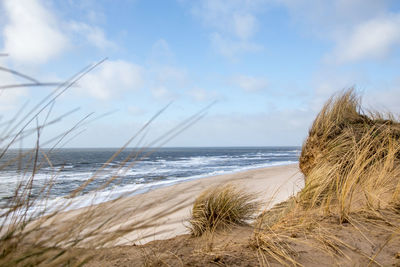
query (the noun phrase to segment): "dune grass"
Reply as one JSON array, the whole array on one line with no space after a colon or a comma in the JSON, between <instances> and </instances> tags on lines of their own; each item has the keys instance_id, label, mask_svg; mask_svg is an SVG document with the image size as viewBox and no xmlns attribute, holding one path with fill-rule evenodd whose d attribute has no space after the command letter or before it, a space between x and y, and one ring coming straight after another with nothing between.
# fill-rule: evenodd
<instances>
[{"instance_id":1,"label":"dune grass","mask_svg":"<svg viewBox=\"0 0 400 267\"><path fill-rule=\"evenodd\" d=\"M253 241L260 254L261 262L268 266L271 262L267 260L272 259L284 265L300 266L293 244L305 243L326 255L347 260L347 264L351 265L352 260L349 255L357 250L342 238L338 237L333 229L344 231L341 225L349 224L357 235L361 235L361 242L370 242L369 237L374 229L382 230L390 236L377 252L361 251L356 252L370 262L379 265L377 257L387 244L400 236L399 190L400 186L400 124L391 113L384 115L377 112L363 112L359 97L352 88L329 99L316 118L303 145L300 160L300 167L305 179L305 186L296 196L262 213L257 222ZM329 219L331 224L321 223Z\"/></svg>"},{"instance_id":2,"label":"dune grass","mask_svg":"<svg viewBox=\"0 0 400 267\"><path fill-rule=\"evenodd\" d=\"M306 184L300 195L300 201L304 206L312 208L320 206L328 212L334 212L340 215L341 221L345 221L351 212L363 209L370 209L385 208L393 205L397 205L400 182L400 123L390 116L386 119L377 113L371 113L367 115L361 113L361 106L357 97L353 90L349 90L341 95L332 99L325 105L313 124L308 137L303 147L300 159L300 166L306 178Z\"/></svg>"},{"instance_id":3,"label":"dune grass","mask_svg":"<svg viewBox=\"0 0 400 267\"><path fill-rule=\"evenodd\" d=\"M207 232L213 232L219 229L223 229L233 225L240 225L244 224L250 219L254 218L255 214L259 210L260 203L256 201L256 196L239 189L232 184L228 184L217 188L210 188L201 193L196 199L192 209L189 228L193 236L200 236Z\"/></svg>"}]
</instances>

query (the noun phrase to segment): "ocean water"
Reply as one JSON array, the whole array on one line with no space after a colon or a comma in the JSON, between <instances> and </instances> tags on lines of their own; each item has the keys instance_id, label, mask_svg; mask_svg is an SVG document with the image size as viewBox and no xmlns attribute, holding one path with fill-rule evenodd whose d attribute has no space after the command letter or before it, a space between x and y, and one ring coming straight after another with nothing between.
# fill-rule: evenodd
<instances>
[{"instance_id":1,"label":"ocean water","mask_svg":"<svg viewBox=\"0 0 400 267\"><path fill-rule=\"evenodd\" d=\"M32 193L39 195L44 185L53 183L48 195L47 206L51 206L54 202L61 201L67 195L89 179L95 177L75 200L75 204L69 208L76 208L117 198L121 196L131 195L189 180L246 170L271 166L284 165L298 162L301 147L233 147L231 148L160 148L155 150L149 149L145 150L127 149L109 161L117 149L63 149L51 151L44 149L43 153L39 153L35 168L32 157L33 153L21 156L26 151L10 150L0 160L0 207L4 208L7 202L13 195L16 187L20 182L25 183L33 176ZM114 180L105 186L105 184L110 178ZM98 187L102 188L93 193Z\"/></svg>"}]
</instances>

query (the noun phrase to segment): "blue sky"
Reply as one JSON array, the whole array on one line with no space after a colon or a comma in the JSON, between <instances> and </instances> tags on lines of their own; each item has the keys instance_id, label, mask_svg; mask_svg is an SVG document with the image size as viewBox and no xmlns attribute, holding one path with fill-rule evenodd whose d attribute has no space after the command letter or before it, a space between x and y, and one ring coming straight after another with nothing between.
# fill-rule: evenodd
<instances>
[{"instance_id":1,"label":"blue sky","mask_svg":"<svg viewBox=\"0 0 400 267\"><path fill-rule=\"evenodd\" d=\"M299 0L295 1L285 0L124 0L116 1L72 0L66 1L44 0L2 0L0 8L0 51L9 55L0 59L1 66L19 70L43 82L64 81L87 65L107 57L109 59L92 71L58 99L51 113L53 118L77 107L81 109L56 124L45 128L42 133L42 142L71 127L87 114L94 112L94 116L113 111L110 115L94 121L75 130L82 133L64 145L68 147L119 147L160 109L172 101L172 105L155 121L146 133L142 144L147 144L204 107L216 100L205 117L169 142L166 146L242 146L301 145L316 114L328 97L339 90L353 86L362 92L364 106L400 114L400 4L396 1L374 0ZM23 106L32 107L53 89L46 86L3 90L0 96L0 111L3 120L10 118ZM0 71L0 81L3 85L22 82L15 77ZM21 146L31 146L33 136L25 138ZM39 123L45 119L47 112L39 116Z\"/></svg>"}]
</instances>

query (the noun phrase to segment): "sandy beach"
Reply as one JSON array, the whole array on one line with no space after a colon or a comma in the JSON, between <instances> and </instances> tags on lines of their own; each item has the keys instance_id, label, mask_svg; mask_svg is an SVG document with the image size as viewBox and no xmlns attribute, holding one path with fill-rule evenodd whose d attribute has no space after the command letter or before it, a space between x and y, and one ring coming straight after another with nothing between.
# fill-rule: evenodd
<instances>
[{"instance_id":1,"label":"sandy beach","mask_svg":"<svg viewBox=\"0 0 400 267\"><path fill-rule=\"evenodd\" d=\"M58 265L68 264L94 266L288 266L400 266L399 237L400 221L399 203L400 122L371 118L357 112L361 110L351 90L329 104L318 116L302 149L298 164L269 167L192 180L134 195L133 189L122 191L129 194L114 200L98 203L114 196L119 184L112 184L112 190L97 191L97 199L89 195L93 205L83 206L80 195L73 195L69 198L60 198L63 203L70 202L71 206L58 206L51 202L53 213L8 225L2 230L4 253L9 253L0 260L0 265L13 266L25 261L21 266ZM193 157L197 162L199 158L189 155L183 165L188 167L188 178L192 172L198 170L193 163ZM33 203L27 201L13 218L23 218L18 212ZM172 165L178 172L183 166L174 161ZM260 209L252 202L254 198L263 203ZM161 181L166 176L157 176ZM201 201L195 201L201 195Z\"/></svg>"},{"instance_id":2,"label":"sandy beach","mask_svg":"<svg viewBox=\"0 0 400 267\"><path fill-rule=\"evenodd\" d=\"M304 181L296 163L291 165L270 167L199 179L181 183L163 188L153 190L149 192L100 204L101 208L96 207L86 208L65 212L51 221L56 225L62 222L67 224L70 220L77 221L81 219L92 222L84 227L90 228L100 224L104 221L108 221L107 233L126 228L136 228L106 246L127 245L140 245L151 241L172 238L179 235L188 233L187 224L193 202L202 191L210 187L217 187L223 184L231 183L248 192L256 194L259 200L265 203L265 207L270 207L296 193L302 188ZM90 219L82 217L82 213L90 215Z\"/></svg>"}]
</instances>

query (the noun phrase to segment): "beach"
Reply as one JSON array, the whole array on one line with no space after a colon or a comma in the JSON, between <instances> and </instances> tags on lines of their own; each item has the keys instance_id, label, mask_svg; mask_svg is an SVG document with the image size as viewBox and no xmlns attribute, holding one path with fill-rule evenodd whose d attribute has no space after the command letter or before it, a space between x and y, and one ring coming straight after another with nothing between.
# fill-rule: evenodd
<instances>
[{"instance_id":1,"label":"beach","mask_svg":"<svg viewBox=\"0 0 400 267\"><path fill-rule=\"evenodd\" d=\"M0 266L24 266L146 267L177 266L204 267L211 266L261 267L290 266L400 266L400 77L398 67L400 60L400 1L345 1L233 0L114 1L0 0Z\"/></svg>"},{"instance_id":2,"label":"beach","mask_svg":"<svg viewBox=\"0 0 400 267\"><path fill-rule=\"evenodd\" d=\"M144 159L141 166L126 166L119 158L109 164L101 176L92 175L91 170L104 165L104 159L111 150L86 151L85 157L76 158L83 151L62 151L59 156L70 155L68 164L60 165L62 169L68 166L55 185L43 188L44 196L48 196L41 206L36 207L30 187L16 196L15 210L5 214L12 224L2 224L3 254L0 265L61 265L66 264L92 266L277 266L398 266L400 258L400 212L399 195L400 123L357 113L361 109L351 89L341 96L330 101L316 119L298 156L299 148L207 148L169 149ZM85 186L91 184L94 191L76 190L66 196L61 194L75 184L81 184L83 179ZM52 168L38 173L39 185L47 185L45 177ZM44 207L53 212L38 212L31 217L31 209Z\"/></svg>"},{"instance_id":3,"label":"beach","mask_svg":"<svg viewBox=\"0 0 400 267\"><path fill-rule=\"evenodd\" d=\"M299 191L303 186L304 180L296 164L263 168L193 180L153 190L149 192L104 203L90 207L66 212L52 220L53 225L58 225L60 219L64 224L73 221L79 221L83 213L88 214L92 212L91 223L85 226L89 228L99 224L103 221L110 220L106 231L110 233L119 229L129 228L133 230L122 235L116 240L106 245L108 246L131 245L140 245L151 241L172 238L176 236L189 233L187 227L193 202L202 191L208 188L215 188L227 183L234 184L239 188L256 195L258 199L264 203L263 207L266 208L285 200Z\"/></svg>"}]
</instances>

